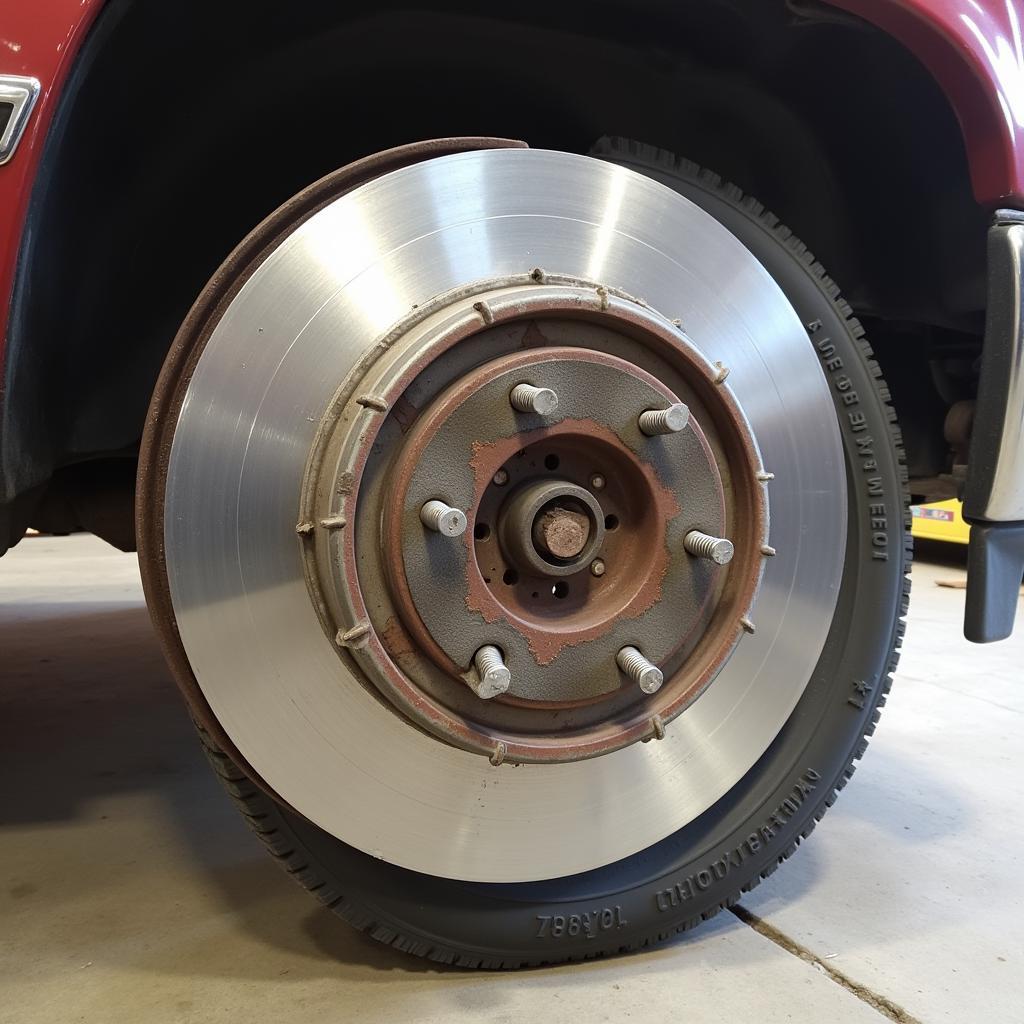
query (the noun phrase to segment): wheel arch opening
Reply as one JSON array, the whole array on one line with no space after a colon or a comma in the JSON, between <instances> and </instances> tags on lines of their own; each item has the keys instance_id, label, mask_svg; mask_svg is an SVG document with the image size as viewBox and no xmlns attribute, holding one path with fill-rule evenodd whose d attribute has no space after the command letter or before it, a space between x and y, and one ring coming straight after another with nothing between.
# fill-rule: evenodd
<instances>
[{"instance_id":1,"label":"wheel arch opening","mask_svg":"<svg viewBox=\"0 0 1024 1024\"><path fill-rule=\"evenodd\" d=\"M664 147L712 168L764 202L812 246L869 325L888 378L908 381L904 417L912 461L919 446L923 473L941 457L942 398L933 384L924 403L911 400L909 383L926 373L936 347L953 345L965 359L979 342L984 300L984 211L973 201L960 129L937 83L896 41L855 20L816 22L751 0L685 5L646 0L624 12L618 4L565 2L520 12L488 4L385 5L341 17L334 4L316 3L253 17L243 5L204 5L188 0L170 8L115 0L106 8L86 45L51 133L25 234L10 323L2 450L6 543L31 523L45 529L64 495L66 468L134 458L154 381L174 333L204 283L241 237L273 209L317 177L361 155L418 138L478 133L524 138L533 146L583 152L602 134L623 135ZM62 528L86 525L98 517L71 513ZM90 492L88 468L72 473L77 489Z\"/></svg>"}]
</instances>

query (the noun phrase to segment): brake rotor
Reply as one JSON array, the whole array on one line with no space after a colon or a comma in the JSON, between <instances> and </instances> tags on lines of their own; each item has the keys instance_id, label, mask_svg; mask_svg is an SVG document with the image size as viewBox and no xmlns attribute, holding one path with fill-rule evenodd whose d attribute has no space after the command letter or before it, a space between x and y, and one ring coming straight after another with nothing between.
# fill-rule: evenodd
<instances>
[{"instance_id":1,"label":"brake rotor","mask_svg":"<svg viewBox=\"0 0 1024 1024\"><path fill-rule=\"evenodd\" d=\"M337 838L393 863L435 875L488 882L565 876L629 856L677 830L720 798L766 750L802 693L832 623L846 528L843 451L827 383L794 311L764 269L724 228L685 199L647 178L588 158L529 150L484 150L431 159L384 174L328 203L269 245L263 258L194 329L194 369L179 382L180 407L166 463L162 562L180 644L210 711L250 766L279 796ZM558 406L517 407L511 393L521 384L555 394ZM690 537L731 540L733 561L721 564ZM664 421L684 405L686 424L667 433L642 428L644 413Z\"/></svg>"}]
</instances>

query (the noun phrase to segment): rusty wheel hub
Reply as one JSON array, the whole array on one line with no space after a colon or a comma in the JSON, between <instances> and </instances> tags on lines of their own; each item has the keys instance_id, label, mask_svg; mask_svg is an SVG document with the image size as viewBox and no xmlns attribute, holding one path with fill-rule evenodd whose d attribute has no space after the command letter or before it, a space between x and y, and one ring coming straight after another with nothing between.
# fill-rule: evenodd
<instances>
[{"instance_id":1,"label":"rusty wheel hub","mask_svg":"<svg viewBox=\"0 0 1024 1024\"><path fill-rule=\"evenodd\" d=\"M364 680L397 712L443 741L483 754L493 761L558 762L597 756L640 740L656 739L713 678L741 635L760 575L767 524L757 449L720 369L700 356L681 330L631 298L594 283L535 274L479 284L471 293L444 297L408 318L389 347L345 384L321 425L322 446L310 463L306 487L310 586L341 657L354 659ZM728 538L736 557L718 561L689 541L698 537Z\"/></svg>"}]
</instances>

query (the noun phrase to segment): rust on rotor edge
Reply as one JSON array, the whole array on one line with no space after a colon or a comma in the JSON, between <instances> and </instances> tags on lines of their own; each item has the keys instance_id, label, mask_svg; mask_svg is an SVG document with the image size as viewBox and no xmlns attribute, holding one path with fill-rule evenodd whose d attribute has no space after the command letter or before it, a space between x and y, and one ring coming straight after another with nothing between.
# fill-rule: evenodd
<instances>
[{"instance_id":1,"label":"rust on rotor edge","mask_svg":"<svg viewBox=\"0 0 1024 1024\"><path fill-rule=\"evenodd\" d=\"M767 494L757 481L762 461L746 420L730 390L717 382L718 372L701 354L681 344L680 331L631 296L609 288L602 299L594 282L533 272L528 278L536 284L553 284L588 292L594 301L577 296L560 303L546 302L543 313L593 317L596 303L612 317L627 324L647 338L670 364L686 367L688 383L717 414L728 464L736 475L737 543L759 550L767 538ZM646 709L626 720L558 738L513 736L481 732L471 720L448 710L411 683L395 662L374 629L365 647L351 655L390 700L413 711L417 719L406 720L459 747L490 755L501 743L508 761L527 762L586 759L656 735L657 729ZM736 608L745 615L751 606L764 568L760 557L741 572L731 571L709 627L692 655L705 666L682 697L663 711L662 722L675 716L711 682L741 637ZM341 565L342 601L352 622L368 616L358 582L358 568L351 530L341 538L314 536L313 549L307 561L308 581L328 636L340 627L330 616L317 569L318 560ZM355 391L377 359L399 338L404 327L400 323L372 348L340 388L327 410L308 466L302 508L314 501L329 442ZM392 406L420 371L458 341L480 329L479 320L428 344L386 386L375 380L374 393L384 395ZM384 417L376 416L358 432L358 442L347 435L337 460L355 482L346 496L346 510L351 515L358 500L358 480ZM519 275L498 281L484 282L436 298L430 305L436 310L448 302L521 282ZM498 319L519 319L537 314L526 297L501 309ZM414 324L428 315L428 311L414 311L405 323ZM618 301L613 311L608 305L610 292Z\"/></svg>"},{"instance_id":2,"label":"rust on rotor edge","mask_svg":"<svg viewBox=\"0 0 1024 1024\"><path fill-rule=\"evenodd\" d=\"M499 148L528 148L524 142L497 138L471 137L429 140L385 150L346 165L300 191L253 229L236 247L204 287L175 336L159 374L147 412L140 448L136 493L135 528L141 575L146 601L162 653L196 723L253 783L280 803L286 804L250 765L221 726L197 682L181 642L167 580L164 544L164 519L166 476L175 429L187 388L207 342L233 299L259 266L294 230L325 206L368 181L395 170L447 154Z\"/></svg>"}]
</instances>

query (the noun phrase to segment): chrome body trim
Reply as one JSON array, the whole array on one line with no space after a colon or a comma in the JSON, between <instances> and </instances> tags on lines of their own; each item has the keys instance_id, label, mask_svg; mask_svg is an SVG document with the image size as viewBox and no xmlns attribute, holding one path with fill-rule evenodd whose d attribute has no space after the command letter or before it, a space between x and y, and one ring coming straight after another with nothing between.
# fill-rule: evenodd
<instances>
[{"instance_id":1,"label":"chrome body trim","mask_svg":"<svg viewBox=\"0 0 1024 1024\"><path fill-rule=\"evenodd\" d=\"M12 158L23 133L41 89L39 80L33 77L6 75L0 75L0 106L10 105L12 110L0 136L0 165L7 163Z\"/></svg>"}]
</instances>

